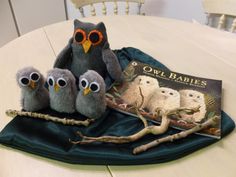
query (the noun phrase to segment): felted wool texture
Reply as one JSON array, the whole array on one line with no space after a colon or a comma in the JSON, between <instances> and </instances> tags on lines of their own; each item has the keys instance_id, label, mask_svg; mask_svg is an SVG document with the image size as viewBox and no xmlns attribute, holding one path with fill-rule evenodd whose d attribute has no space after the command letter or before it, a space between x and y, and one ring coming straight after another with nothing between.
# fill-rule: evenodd
<instances>
[{"instance_id":1,"label":"felted wool texture","mask_svg":"<svg viewBox=\"0 0 236 177\"><path fill-rule=\"evenodd\" d=\"M143 128L143 124L138 118L131 116L109 109L107 109L103 116L88 127L78 126L70 126L52 122L30 118L16 117L0 132L0 143L7 146L48 158L75 164L112 165L133 165L150 164L166 162L181 158L195 151L219 141L219 140L199 135L193 134L186 138L171 142L161 144L139 155L133 155L132 152L133 148L159 138L172 134L180 132L181 131L171 128L169 128L167 132L161 135L156 136L152 135L148 135L135 142L123 144L101 143L96 143L84 145L74 145L69 142L69 139L74 140L82 140L74 133L77 131L81 131L84 135L97 137L98 136L108 135L119 136L125 136L133 134L137 132ZM164 65L148 55L137 49L129 47L114 51L118 58L120 64L123 70L133 59L164 69L168 69ZM226 113L222 111L222 141L224 141L224 137L230 133L235 128L235 124L232 120ZM78 113L70 114L59 113L50 109L40 111L40 112L63 118L65 117L77 119L79 118L84 119L86 118ZM113 82L108 74L105 79L108 86ZM149 122L150 125L154 123Z\"/></svg>"},{"instance_id":2,"label":"felted wool texture","mask_svg":"<svg viewBox=\"0 0 236 177\"><path fill-rule=\"evenodd\" d=\"M36 69L32 67L25 67L18 71L16 75L16 79L18 84L21 89L21 103L22 109L26 110L27 111L37 111L48 107L49 105L49 95L48 91L44 86L45 80L42 74ZM23 86L19 83L21 78L27 78L29 82L33 82L30 77L31 74L33 73L36 72L38 73L40 78L39 79L36 83L35 81L35 88L33 89L29 86Z\"/></svg>"},{"instance_id":3,"label":"felted wool texture","mask_svg":"<svg viewBox=\"0 0 236 177\"><path fill-rule=\"evenodd\" d=\"M75 76L78 80L80 76L88 70L94 70L100 74L104 79L108 72L113 80L118 80L121 76L121 69L118 61L116 56L110 48L107 37L106 29L104 23L101 22L97 24L88 23L79 21L80 20L74 20L74 34L75 36L77 29L85 31L85 38L82 44L76 42L73 38L69 40L68 44L57 57L53 67L57 68L66 68L70 70ZM99 31L102 35L102 40L100 43L91 45L87 53L85 53L83 45L85 41L89 40L89 33L94 30Z\"/></svg>"}]
</instances>

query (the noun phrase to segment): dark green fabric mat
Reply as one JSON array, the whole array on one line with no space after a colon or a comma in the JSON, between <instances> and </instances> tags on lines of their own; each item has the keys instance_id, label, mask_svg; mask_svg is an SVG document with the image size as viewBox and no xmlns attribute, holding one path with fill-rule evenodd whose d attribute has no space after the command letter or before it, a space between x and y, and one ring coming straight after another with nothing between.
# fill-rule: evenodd
<instances>
[{"instance_id":1,"label":"dark green fabric mat","mask_svg":"<svg viewBox=\"0 0 236 177\"><path fill-rule=\"evenodd\" d=\"M138 141L133 143L116 145L108 143L97 143L86 145L73 145L69 143L68 139L76 140L80 140L74 133L79 130L89 136L114 135L116 136L132 134L143 128L140 119L117 112L108 108L103 117L88 127L68 126L51 122L29 118L16 117L0 132L0 143L4 145L42 156L61 161L70 163L85 164L108 165L126 165L149 164L165 162L173 160L182 157L202 148L219 141L215 139L194 134L184 139L178 140L172 143L168 143L162 144L139 155L133 155L132 152L133 148L162 136L179 132L179 131L171 128L163 135L158 136L148 135ZM167 69L166 67L146 54L137 49L131 48L123 48L123 49L115 51L116 52L123 70L131 60L135 59L141 62L149 63L151 65ZM222 137L224 137L234 129L235 125L231 118L227 114L222 111ZM60 117L69 117L74 118L83 116L78 114L68 115L59 114L49 109L41 111L43 113L49 114ZM107 77L106 82L109 83L113 82Z\"/></svg>"}]
</instances>

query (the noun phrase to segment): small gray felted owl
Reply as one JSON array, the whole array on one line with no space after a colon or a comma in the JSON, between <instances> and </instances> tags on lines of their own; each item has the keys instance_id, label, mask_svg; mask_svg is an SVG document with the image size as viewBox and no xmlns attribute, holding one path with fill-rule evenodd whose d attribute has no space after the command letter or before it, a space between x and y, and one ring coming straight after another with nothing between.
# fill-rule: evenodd
<instances>
[{"instance_id":1,"label":"small gray felted owl","mask_svg":"<svg viewBox=\"0 0 236 177\"><path fill-rule=\"evenodd\" d=\"M121 78L122 73L120 65L116 56L109 47L105 25L101 22L96 25L95 24L82 22L78 20L74 20L74 31L73 38L70 39L68 44L61 52L58 56L54 64L54 68L66 68L70 70L74 74L77 79L84 73L88 70L94 70L99 73L103 78L107 71L112 78L119 81Z\"/></svg>"},{"instance_id":2,"label":"small gray felted owl","mask_svg":"<svg viewBox=\"0 0 236 177\"><path fill-rule=\"evenodd\" d=\"M77 96L76 103L76 110L80 113L88 117L89 118L96 119L100 118L105 111L106 109L105 90L106 86L104 81L102 77L95 71L91 70L88 70L87 72L80 76L79 85L80 90Z\"/></svg>"},{"instance_id":3,"label":"small gray felted owl","mask_svg":"<svg viewBox=\"0 0 236 177\"><path fill-rule=\"evenodd\" d=\"M179 91L180 95L180 106L182 107L191 108L195 108L200 106L199 110L201 111L195 113L192 115L182 115L182 119L188 122L199 122L203 119L205 118L206 110L206 106L205 101L204 94L198 91L192 90L181 90Z\"/></svg>"},{"instance_id":4,"label":"small gray felted owl","mask_svg":"<svg viewBox=\"0 0 236 177\"><path fill-rule=\"evenodd\" d=\"M156 90L150 99L148 103L147 108L151 113L155 113L155 112L157 108L160 109L170 110L172 109L179 108L180 106L180 96L179 92L170 88L162 87L157 89Z\"/></svg>"},{"instance_id":5,"label":"small gray felted owl","mask_svg":"<svg viewBox=\"0 0 236 177\"><path fill-rule=\"evenodd\" d=\"M25 67L17 72L16 76L18 85L20 86L21 90L21 104L23 109L27 111L37 111L45 108L49 106L49 96L48 91L44 86L45 80L42 74L36 69L32 67Z\"/></svg>"},{"instance_id":6,"label":"small gray felted owl","mask_svg":"<svg viewBox=\"0 0 236 177\"><path fill-rule=\"evenodd\" d=\"M66 69L62 69L56 68L49 71L48 70L47 81L49 87L50 107L54 110L59 111L57 112L71 113L75 112L75 102L77 94L76 82L75 78L72 73L68 70Z\"/></svg>"}]
</instances>

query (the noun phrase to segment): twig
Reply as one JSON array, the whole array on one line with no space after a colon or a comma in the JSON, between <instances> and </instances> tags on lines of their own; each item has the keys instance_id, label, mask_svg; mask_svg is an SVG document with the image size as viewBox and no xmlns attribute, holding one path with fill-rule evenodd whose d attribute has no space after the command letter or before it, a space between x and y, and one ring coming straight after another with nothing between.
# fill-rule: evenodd
<instances>
[{"instance_id":1,"label":"twig","mask_svg":"<svg viewBox=\"0 0 236 177\"><path fill-rule=\"evenodd\" d=\"M76 119L61 118L53 116L51 116L47 114L38 113L34 112L30 112L14 110L9 109L9 110L6 111L6 115L11 116L9 117L21 116L25 116L35 118L42 119L55 122L61 123L65 125L79 125L88 126L91 122L95 122L94 121L93 119L87 119L83 121L75 120Z\"/></svg>"},{"instance_id":2,"label":"twig","mask_svg":"<svg viewBox=\"0 0 236 177\"><path fill-rule=\"evenodd\" d=\"M146 127L138 132L132 135L128 136L118 136L120 137L114 136L110 136L92 137L84 136L81 132L77 132L78 135L83 138L83 139L84 140L75 142L76 141L70 141L74 144L86 144L94 142L99 142L114 143L119 144L133 142L139 139L148 134L158 135L163 133L168 129L169 123L170 122L167 116L169 114L166 112L165 111L162 115L162 121L160 126L150 126Z\"/></svg>"},{"instance_id":3,"label":"twig","mask_svg":"<svg viewBox=\"0 0 236 177\"><path fill-rule=\"evenodd\" d=\"M144 97L140 86L139 89L141 98L141 102L139 106L137 102L136 103L136 107L134 107L137 115L139 119L143 122L145 128L146 127L148 126L147 120L140 114L139 110L143 104L144 102Z\"/></svg>"},{"instance_id":4,"label":"twig","mask_svg":"<svg viewBox=\"0 0 236 177\"><path fill-rule=\"evenodd\" d=\"M166 137L155 140L151 142L137 147L133 149L133 154L138 154L158 145L165 142L171 142L175 140L181 139L187 137L187 136L204 129L210 126L215 124L215 123L219 121L220 118L217 116L215 116L205 122L201 124L199 124L192 128L193 129L186 130L176 134L170 135Z\"/></svg>"},{"instance_id":5,"label":"twig","mask_svg":"<svg viewBox=\"0 0 236 177\"><path fill-rule=\"evenodd\" d=\"M72 141L70 140L71 143L76 144L86 144L96 142L101 142L112 143L121 144L126 143L133 142L143 137L148 134L158 135L163 133L166 132L169 126L170 121L168 117L168 116L177 114L181 111L192 112L194 113L200 110L198 109L178 108L179 109L167 110L160 110L162 119L160 126L156 126L152 125L153 126L148 126L136 133L132 135L126 136L109 136L91 137L85 136L80 132L78 130L77 134L83 139L80 141Z\"/></svg>"},{"instance_id":6,"label":"twig","mask_svg":"<svg viewBox=\"0 0 236 177\"><path fill-rule=\"evenodd\" d=\"M135 107L136 113L139 119L143 122L145 128L146 127L148 126L147 119L142 116L137 107L136 109Z\"/></svg>"}]
</instances>

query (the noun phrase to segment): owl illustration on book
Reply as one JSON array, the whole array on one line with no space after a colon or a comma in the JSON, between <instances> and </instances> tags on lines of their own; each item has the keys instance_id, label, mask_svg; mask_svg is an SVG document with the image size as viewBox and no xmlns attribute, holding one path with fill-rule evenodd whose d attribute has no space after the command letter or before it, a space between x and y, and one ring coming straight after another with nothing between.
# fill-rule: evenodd
<instances>
[{"instance_id":1,"label":"owl illustration on book","mask_svg":"<svg viewBox=\"0 0 236 177\"><path fill-rule=\"evenodd\" d=\"M180 106L180 96L179 92L173 89L165 87L161 87L157 89L156 89L154 93L149 101L147 105L147 109L148 109L150 113L154 114L156 113L156 109L160 110L161 109L169 110L177 108L181 107Z\"/></svg>"},{"instance_id":2,"label":"owl illustration on book","mask_svg":"<svg viewBox=\"0 0 236 177\"><path fill-rule=\"evenodd\" d=\"M110 48L109 45L105 25L101 22L97 24L82 22L78 20L74 20L74 32L73 36L69 41L68 45L64 48L58 56L54 64L54 68L60 68L65 69L65 68L70 70L78 80L81 75L89 70L94 70L99 73L103 78L107 72L108 72L112 79L119 81L121 80L122 72L119 62L116 56Z\"/></svg>"},{"instance_id":3,"label":"owl illustration on book","mask_svg":"<svg viewBox=\"0 0 236 177\"><path fill-rule=\"evenodd\" d=\"M199 111L200 112L197 112L192 115L181 115L181 119L184 121L189 122L201 122L201 120L205 118L206 111L206 107L204 94L198 91L192 90L181 90L179 91L180 95L180 106L182 107L191 108L195 108L199 106L200 106Z\"/></svg>"},{"instance_id":4,"label":"owl illustration on book","mask_svg":"<svg viewBox=\"0 0 236 177\"><path fill-rule=\"evenodd\" d=\"M127 105L133 105L138 104L139 107L143 109L146 108L147 104L151 97L154 91L159 88L159 84L158 80L152 77L144 75L139 75L130 83L127 89L127 91L126 89L122 95L121 93L121 98L124 102L124 104L120 105L126 108ZM143 96L143 103L144 104L140 105L142 102L142 97L140 93L140 88Z\"/></svg>"}]
</instances>

